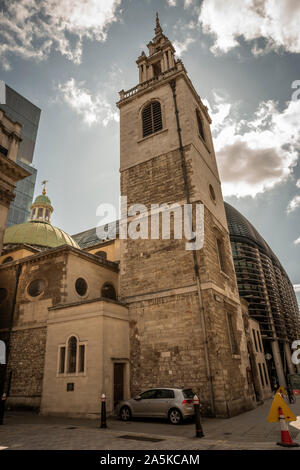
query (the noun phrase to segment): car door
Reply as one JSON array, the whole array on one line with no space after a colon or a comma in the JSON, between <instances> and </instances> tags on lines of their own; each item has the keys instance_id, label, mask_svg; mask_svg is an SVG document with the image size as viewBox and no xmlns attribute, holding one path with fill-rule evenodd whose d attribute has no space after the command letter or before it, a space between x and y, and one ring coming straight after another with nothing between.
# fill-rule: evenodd
<instances>
[{"instance_id":1,"label":"car door","mask_svg":"<svg viewBox=\"0 0 300 470\"><path fill-rule=\"evenodd\" d=\"M156 394L156 390L152 389L146 391L139 395L139 397L135 398L133 404L133 412L134 416L144 417L153 416L151 409L152 409Z\"/></svg>"},{"instance_id":2,"label":"car door","mask_svg":"<svg viewBox=\"0 0 300 470\"><path fill-rule=\"evenodd\" d=\"M156 389L156 393L155 398L151 407L152 412L152 416L159 417L166 417L174 399L175 398L174 391L170 389Z\"/></svg>"}]
</instances>

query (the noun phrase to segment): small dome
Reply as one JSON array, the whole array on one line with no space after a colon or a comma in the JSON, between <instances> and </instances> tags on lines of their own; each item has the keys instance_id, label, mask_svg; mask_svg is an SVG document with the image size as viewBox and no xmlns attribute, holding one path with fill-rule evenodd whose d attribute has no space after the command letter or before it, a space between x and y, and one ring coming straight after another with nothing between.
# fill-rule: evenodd
<instances>
[{"instance_id":1,"label":"small dome","mask_svg":"<svg viewBox=\"0 0 300 470\"><path fill-rule=\"evenodd\" d=\"M40 204L40 203L42 204L51 205L51 201L50 201L49 197L43 194L42 194L38 196L37 196L33 204Z\"/></svg>"},{"instance_id":2,"label":"small dome","mask_svg":"<svg viewBox=\"0 0 300 470\"><path fill-rule=\"evenodd\" d=\"M3 243L4 245L13 244L25 244L44 247L52 248L64 245L68 245L79 249L79 246L75 240L62 230L53 226L49 223L42 221L30 221L25 223L12 226L5 231Z\"/></svg>"}]
</instances>

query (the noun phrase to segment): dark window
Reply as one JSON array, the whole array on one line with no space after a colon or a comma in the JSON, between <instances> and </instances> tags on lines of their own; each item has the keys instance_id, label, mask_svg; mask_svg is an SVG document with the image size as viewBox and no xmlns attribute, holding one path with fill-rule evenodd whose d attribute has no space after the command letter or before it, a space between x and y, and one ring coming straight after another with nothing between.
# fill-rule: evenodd
<instances>
[{"instance_id":1,"label":"dark window","mask_svg":"<svg viewBox=\"0 0 300 470\"><path fill-rule=\"evenodd\" d=\"M74 391L74 383L67 383L67 391Z\"/></svg>"},{"instance_id":2,"label":"dark window","mask_svg":"<svg viewBox=\"0 0 300 470\"><path fill-rule=\"evenodd\" d=\"M145 137L154 133L162 129L162 121L161 106L158 101L154 101L147 105L144 109L142 113L143 135Z\"/></svg>"},{"instance_id":3,"label":"dark window","mask_svg":"<svg viewBox=\"0 0 300 470\"><path fill-rule=\"evenodd\" d=\"M37 217L38 219L42 219L43 217L43 208L38 208L38 213Z\"/></svg>"},{"instance_id":4,"label":"dark window","mask_svg":"<svg viewBox=\"0 0 300 470\"><path fill-rule=\"evenodd\" d=\"M261 352L263 352L262 342L261 341L261 337L259 332L257 329L257 336L260 349Z\"/></svg>"},{"instance_id":5,"label":"dark window","mask_svg":"<svg viewBox=\"0 0 300 470\"><path fill-rule=\"evenodd\" d=\"M5 156L9 155L8 154L8 150L2 146L0 144L0 153L1 153Z\"/></svg>"},{"instance_id":6,"label":"dark window","mask_svg":"<svg viewBox=\"0 0 300 470\"><path fill-rule=\"evenodd\" d=\"M104 260L108 259L107 258L107 253L104 251L99 251L94 254L100 257Z\"/></svg>"},{"instance_id":7,"label":"dark window","mask_svg":"<svg viewBox=\"0 0 300 470\"><path fill-rule=\"evenodd\" d=\"M10 256L9 256L5 258L2 263L3 264L13 261L13 258Z\"/></svg>"},{"instance_id":8,"label":"dark window","mask_svg":"<svg viewBox=\"0 0 300 470\"><path fill-rule=\"evenodd\" d=\"M84 372L85 366L85 345L80 345L79 348L79 365L78 372Z\"/></svg>"},{"instance_id":9,"label":"dark window","mask_svg":"<svg viewBox=\"0 0 300 470\"><path fill-rule=\"evenodd\" d=\"M6 299L7 295L7 290L4 288L0 288L0 303Z\"/></svg>"},{"instance_id":10,"label":"dark window","mask_svg":"<svg viewBox=\"0 0 300 470\"><path fill-rule=\"evenodd\" d=\"M197 108L196 112L198 127L198 129L199 133L203 140L205 140L204 130L203 125L203 121L199 110Z\"/></svg>"},{"instance_id":11,"label":"dark window","mask_svg":"<svg viewBox=\"0 0 300 470\"><path fill-rule=\"evenodd\" d=\"M161 73L161 66L160 62L157 62L152 65L153 69L154 78L155 77L156 77L160 75Z\"/></svg>"},{"instance_id":12,"label":"dark window","mask_svg":"<svg viewBox=\"0 0 300 470\"><path fill-rule=\"evenodd\" d=\"M263 363L264 376L265 378L266 385L268 385L268 375L267 373L265 364Z\"/></svg>"},{"instance_id":13,"label":"dark window","mask_svg":"<svg viewBox=\"0 0 300 470\"><path fill-rule=\"evenodd\" d=\"M28 293L31 297L36 297L40 295L45 289L46 285L45 281L41 279L38 279L33 281L29 284L27 291Z\"/></svg>"},{"instance_id":14,"label":"dark window","mask_svg":"<svg viewBox=\"0 0 300 470\"><path fill-rule=\"evenodd\" d=\"M221 239L217 239L217 244L218 254L220 265L221 270L224 272L226 272L226 267L224 257L224 249L223 242Z\"/></svg>"},{"instance_id":15,"label":"dark window","mask_svg":"<svg viewBox=\"0 0 300 470\"><path fill-rule=\"evenodd\" d=\"M239 354L238 346L236 341L236 337L233 322L233 318L232 314L227 314L230 339L232 351L232 354L236 355Z\"/></svg>"},{"instance_id":16,"label":"dark window","mask_svg":"<svg viewBox=\"0 0 300 470\"><path fill-rule=\"evenodd\" d=\"M102 287L101 292L101 297L108 298L114 300L116 300L117 296L116 295L116 291L113 285L109 283L105 283Z\"/></svg>"},{"instance_id":17,"label":"dark window","mask_svg":"<svg viewBox=\"0 0 300 470\"><path fill-rule=\"evenodd\" d=\"M174 398L174 391L172 390L158 389L155 398L160 398L169 399Z\"/></svg>"},{"instance_id":18,"label":"dark window","mask_svg":"<svg viewBox=\"0 0 300 470\"><path fill-rule=\"evenodd\" d=\"M263 387L265 387L264 381L263 377L261 364L260 363L258 364L259 368L260 375L262 386Z\"/></svg>"},{"instance_id":19,"label":"dark window","mask_svg":"<svg viewBox=\"0 0 300 470\"><path fill-rule=\"evenodd\" d=\"M68 345L68 373L75 373L76 371L76 366L77 346L77 341L76 337L72 336L69 340Z\"/></svg>"},{"instance_id":20,"label":"dark window","mask_svg":"<svg viewBox=\"0 0 300 470\"><path fill-rule=\"evenodd\" d=\"M255 345L256 352L258 352L258 348L256 338L255 331L256 330L252 329L253 336Z\"/></svg>"},{"instance_id":21,"label":"dark window","mask_svg":"<svg viewBox=\"0 0 300 470\"><path fill-rule=\"evenodd\" d=\"M217 200L216 199L215 193L213 188L212 185L209 185L209 187L210 195L213 201Z\"/></svg>"},{"instance_id":22,"label":"dark window","mask_svg":"<svg viewBox=\"0 0 300 470\"><path fill-rule=\"evenodd\" d=\"M59 362L60 360L59 367L59 373L64 373L65 371L65 355L66 349L65 347L61 347L60 350L60 355Z\"/></svg>"},{"instance_id":23,"label":"dark window","mask_svg":"<svg viewBox=\"0 0 300 470\"><path fill-rule=\"evenodd\" d=\"M76 291L80 296L84 296L86 294L87 290L87 284L84 278L78 278L75 283L75 287Z\"/></svg>"},{"instance_id":24,"label":"dark window","mask_svg":"<svg viewBox=\"0 0 300 470\"><path fill-rule=\"evenodd\" d=\"M156 397L156 392L158 391L154 390L149 390L145 392L140 395L141 398L144 399L152 399Z\"/></svg>"}]
</instances>

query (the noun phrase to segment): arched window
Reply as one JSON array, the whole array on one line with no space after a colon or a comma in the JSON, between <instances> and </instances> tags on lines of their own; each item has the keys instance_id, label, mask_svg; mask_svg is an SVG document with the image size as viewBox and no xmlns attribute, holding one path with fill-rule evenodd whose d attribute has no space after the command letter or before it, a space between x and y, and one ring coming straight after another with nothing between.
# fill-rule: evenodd
<instances>
[{"instance_id":1,"label":"arched window","mask_svg":"<svg viewBox=\"0 0 300 470\"><path fill-rule=\"evenodd\" d=\"M79 374L85 372L85 363L86 347L86 343L78 341L80 340L74 335L69 338L65 344L59 346L58 355L58 374Z\"/></svg>"},{"instance_id":2,"label":"arched window","mask_svg":"<svg viewBox=\"0 0 300 470\"><path fill-rule=\"evenodd\" d=\"M76 371L77 348L77 341L76 337L73 336L69 338L68 345L68 373L75 373Z\"/></svg>"},{"instance_id":3,"label":"arched window","mask_svg":"<svg viewBox=\"0 0 300 470\"><path fill-rule=\"evenodd\" d=\"M198 126L198 130L200 135L205 142L205 136L204 132L203 121L199 110L197 109L196 108L196 113Z\"/></svg>"},{"instance_id":4,"label":"arched window","mask_svg":"<svg viewBox=\"0 0 300 470\"><path fill-rule=\"evenodd\" d=\"M104 260L108 259L107 258L107 253L105 251L99 250L101 251L98 251L94 254L100 257Z\"/></svg>"},{"instance_id":5,"label":"arched window","mask_svg":"<svg viewBox=\"0 0 300 470\"><path fill-rule=\"evenodd\" d=\"M13 261L13 258L10 256L9 256L3 259L5 260L2 261L2 265L3 264Z\"/></svg>"},{"instance_id":6,"label":"arched window","mask_svg":"<svg viewBox=\"0 0 300 470\"><path fill-rule=\"evenodd\" d=\"M109 283L105 283L102 287L101 292L101 297L107 298L113 300L117 300L116 291L113 285Z\"/></svg>"},{"instance_id":7,"label":"arched window","mask_svg":"<svg viewBox=\"0 0 300 470\"><path fill-rule=\"evenodd\" d=\"M145 137L161 130L162 128L162 121L161 106L158 101L153 101L145 107L142 113L143 136Z\"/></svg>"}]
</instances>

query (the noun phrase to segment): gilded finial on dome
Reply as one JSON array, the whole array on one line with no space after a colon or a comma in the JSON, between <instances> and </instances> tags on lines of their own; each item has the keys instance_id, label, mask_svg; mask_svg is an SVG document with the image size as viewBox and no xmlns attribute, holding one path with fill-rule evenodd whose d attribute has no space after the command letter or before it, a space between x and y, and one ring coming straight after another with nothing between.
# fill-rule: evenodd
<instances>
[{"instance_id":1,"label":"gilded finial on dome","mask_svg":"<svg viewBox=\"0 0 300 470\"><path fill-rule=\"evenodd\" d=\"M46 184L48 181L49 180L45 180L40 183L44 186L43 187L42 194L45 195L46 195Z\"/></svg>"}]
</instances>

